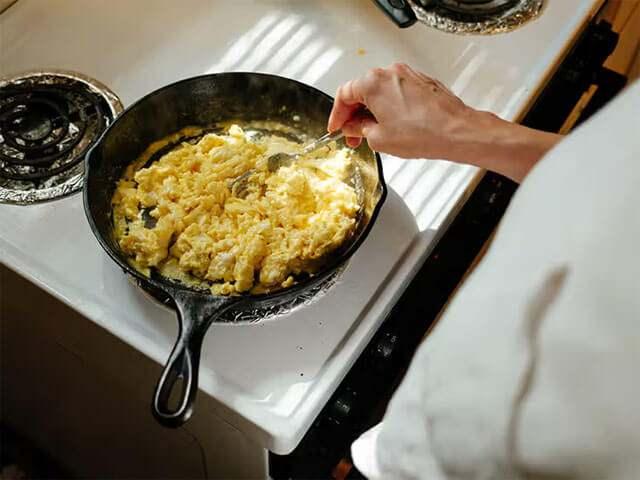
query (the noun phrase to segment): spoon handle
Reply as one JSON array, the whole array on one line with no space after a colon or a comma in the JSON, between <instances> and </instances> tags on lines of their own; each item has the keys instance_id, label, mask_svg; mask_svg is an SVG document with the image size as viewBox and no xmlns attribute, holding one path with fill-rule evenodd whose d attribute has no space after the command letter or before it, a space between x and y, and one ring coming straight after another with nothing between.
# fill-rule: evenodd
<instances>
[{"instance_id":1,"label":"spoon handle","mask_svg":"<svg viewBox=\"0 0 640 480\"><path fill-rule=\"evenodd\" d=\"M303 154L310 153L324 146L333 141L339 140L345 136L341 129L331 133L328 133L306 145L303 150Z\"/></svg>"}]
</instances>

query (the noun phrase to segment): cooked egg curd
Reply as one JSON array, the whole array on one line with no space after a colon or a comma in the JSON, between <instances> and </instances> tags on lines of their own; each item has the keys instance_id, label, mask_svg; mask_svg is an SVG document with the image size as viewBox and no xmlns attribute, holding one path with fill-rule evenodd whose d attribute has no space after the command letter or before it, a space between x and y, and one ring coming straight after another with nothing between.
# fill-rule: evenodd
<instances>
[{"instance_id":1,"label":"cooked egg curd","mask_svg":"<svg viewBox=\"0 0 640 480\"><path fill-rule=\"evenodd\" d=\"M267 158L275 152L300 152L300 145L275 135L253 138L236 125L231 125L226 134L205 134L196 144L184 143L142 169L151 156L172 139L152 145L138 160L128 167L118 184L112 199L115 237L135 268L147 275L153 267L163 276L189 283L209 286L213 294L234 294L250 291L258 294L294 284L294 275L316 271L328 253L339 247L353 230L358 206L356 191L346 182L352 167L349 150L333 147L304 157L271 173L267 168ZM250 169L256 170L248 179L247 194L241 198L232 194L232 181Z\"/></svg>"}]
</instances>

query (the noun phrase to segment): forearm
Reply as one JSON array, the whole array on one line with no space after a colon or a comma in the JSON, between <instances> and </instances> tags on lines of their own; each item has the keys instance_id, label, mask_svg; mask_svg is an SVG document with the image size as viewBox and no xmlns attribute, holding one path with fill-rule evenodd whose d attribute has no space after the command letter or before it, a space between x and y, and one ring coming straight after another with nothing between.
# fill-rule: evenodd
<instances>
[{"instance_id":1,"label":"forearm","mask_svg":"<svg viewBox=\"0 0 640 480\"><path fill-rule=\"evenodd\" d=\"M365 137L371 149L403 158L443 159L473 165L500 173L518 182L522 181L533 166L562 138L558 135L534 130L501 119L492 113L479 111L470 107L438 81L404 64L395 64L387 69L373 69L364 76L342 85L338 90L327 128L330 132L342 128L350 146L356 147ZM371 115L358 115L365 106Z\"/></svg>"},{"instance_id":2,"label":"forearm","mask_svg":"<svg viewBox=\"0 0 640 480\"><path fill-rule=\"evenodd\" d=\"M473 112L475 127L472 134L466 134L452 156L452 160L471 164L489 170L494 171L510 178L517 182L521 182L536 163L554 146L562 139L561 135L540 131L503 120L493 114L485 112Z\"/></svg>"}]
</instances>

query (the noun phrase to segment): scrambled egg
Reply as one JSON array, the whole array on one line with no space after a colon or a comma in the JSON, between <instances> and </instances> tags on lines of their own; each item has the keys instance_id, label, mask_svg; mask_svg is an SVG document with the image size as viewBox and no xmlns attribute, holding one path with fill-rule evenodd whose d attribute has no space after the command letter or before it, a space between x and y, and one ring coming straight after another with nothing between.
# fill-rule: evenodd
<instances>
[{"instance_id":1,"label":"scrambled egg","mask_svg":"<svg viewBox=\"0 0 640 480\"><path fill-rule=\"evenodd\" d=\"M277 136L265 136L254 140L237 125L231 125L226 135L206 134L195 144L185 142L145 168L140 168L164 145L180 138L184 131L153 145L129 167L118 184L112 199L115 237L123 251L130 256L132 265L148 276L152 267L164 276L192 284L209 286L213 294L233 294L250 291L257 294L294 284L294 275L316 271L328 253L340 246L353 229L358 208L355 189L346 183L351 165L349 150L332 147L322 152L305 156L292 164L269 173L266 159L275 152L299 152L300 145ZM233 196L231 182L250 168L256 172L249 177L246 197Z\"/></svg>"}]
</instances>

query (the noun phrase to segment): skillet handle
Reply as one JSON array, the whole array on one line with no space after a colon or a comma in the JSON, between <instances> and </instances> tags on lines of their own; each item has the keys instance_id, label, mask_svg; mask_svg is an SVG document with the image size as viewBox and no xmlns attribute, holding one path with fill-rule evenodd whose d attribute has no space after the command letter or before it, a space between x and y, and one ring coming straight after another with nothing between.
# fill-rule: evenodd
<instances>
[{"instance_id":1,"label":"skillet handle","mask_svg":"<svg viewBox=\"0 0 640 480\"><path fill-rule=\"evenodd\" d=\"M217 315L221 314L232 305L238 301L237 297L216 297L185 290L174 290L171 294L178 312L179 331L177 340L166 364L155 390L152 405L152 412L157 421L166 427L176 428L184 424L191 417L198 389L198 376L202 342L208 328ZM172 394L178 385L182 379L182 387L178 393L177 405L173 407L169 404Z\"/></svg>"}]
</instances>

